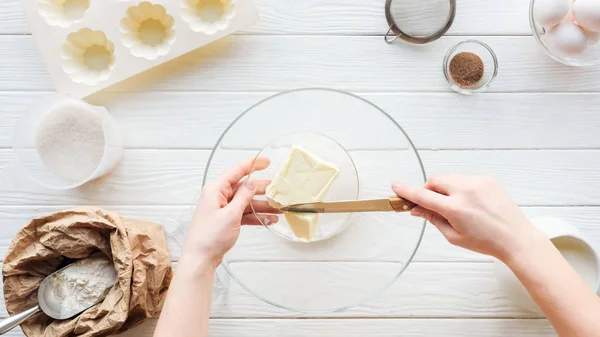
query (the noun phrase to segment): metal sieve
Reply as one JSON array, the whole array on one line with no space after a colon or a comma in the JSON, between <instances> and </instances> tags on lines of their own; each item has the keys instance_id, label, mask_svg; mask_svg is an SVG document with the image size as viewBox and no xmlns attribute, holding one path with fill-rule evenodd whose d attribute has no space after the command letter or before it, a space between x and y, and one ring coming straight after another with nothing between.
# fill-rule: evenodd
<instances>
[{"instance_id":1,"label":"metal sieve","mask_svg":"<svg viewBox=\"0 0 600 337\"><path fill-rule=\"evenodd\" d=\"M398 39L414 44L425 44L436 40L443 36L453 24L456 12L456 0L433 0L429 1L415 0L386 0L385 9L385 15L389 28L384 37L386 43L391 43Z\"/></svg>"}]
</instances>

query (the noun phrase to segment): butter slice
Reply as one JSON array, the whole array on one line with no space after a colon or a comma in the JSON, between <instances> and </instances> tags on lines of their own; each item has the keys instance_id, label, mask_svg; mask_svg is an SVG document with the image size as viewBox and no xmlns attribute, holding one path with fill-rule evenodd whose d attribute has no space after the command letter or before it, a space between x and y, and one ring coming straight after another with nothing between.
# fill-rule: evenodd
<instances>
[{"instance_id":1,"label":"butter slice","mask_svg":"<svg viewBox=\"0 0 600 337\"><path fill-rule=\"evenodd\" d=\"M331 185L337 176L339 171L337 167L324 161L300 147L294 146L288 156L283 166L280 171L266 190L267 199L270 205L277 208L293 204L302 203L318 202L323 200ZM297 237L308 240L312 239L317 231L320 214L298 213L289 213L285 212L285 217L292 230Z\"/></svg>"}]
</instances>

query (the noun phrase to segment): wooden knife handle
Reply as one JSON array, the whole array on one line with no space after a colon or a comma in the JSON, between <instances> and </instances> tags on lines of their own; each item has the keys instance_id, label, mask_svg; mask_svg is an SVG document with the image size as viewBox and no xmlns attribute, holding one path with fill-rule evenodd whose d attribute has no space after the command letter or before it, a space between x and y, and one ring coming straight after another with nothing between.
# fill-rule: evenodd
<instances>
[{"instance_id":1,"label":"wooden knife handle","mask_svg":"<svg viewBox=\"0 0 600 337\"><path fill-rule=\"evenodd\" d=\"M397 196L391 196L393 197L389 197L389 200L391 205L395 212L407 212L411 210L413 208L417 206L416 204L407 200L401 198Z\"/></svg>"}]
</instances>

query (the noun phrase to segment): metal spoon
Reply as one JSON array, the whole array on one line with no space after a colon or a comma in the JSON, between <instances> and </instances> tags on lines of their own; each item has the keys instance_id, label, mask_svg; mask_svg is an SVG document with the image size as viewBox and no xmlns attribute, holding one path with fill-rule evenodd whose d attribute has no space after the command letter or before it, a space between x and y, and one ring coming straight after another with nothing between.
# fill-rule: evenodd
<instances>
[{"instance_id":1,"label":"metal spoon","mask_svg":"<svg viewBox=\"0 0 600 337\"><path fill-rule=\"evenodd\" d=\"M4 334L22 323L40 311L44 312L49 317L60 320L73 317L81 313L96 304L104 300L108 292L99 298L98 301L89 306L77 311L73 310L70 312L62 310L62 301L50 300L55 297L54 290L57 286L54 281L55 279L53 276L64 271L65 269L73 267L79 267L75 264L71 264L47 276L42 282L38 290L38 305L6 319L0 322L0 335Z\"/></svg>"}]
</instances>

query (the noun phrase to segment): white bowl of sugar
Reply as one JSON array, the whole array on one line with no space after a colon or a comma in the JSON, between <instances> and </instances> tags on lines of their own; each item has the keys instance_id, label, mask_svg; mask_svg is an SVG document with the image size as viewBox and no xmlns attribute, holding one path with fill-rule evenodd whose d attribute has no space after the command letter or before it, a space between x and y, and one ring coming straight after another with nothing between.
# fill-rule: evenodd
<instances>
[{"instance_id":1,"label":"white bowl of sugar","mask_svg":"<svg viewBox=\"0 0 600 337\"><path fill-rule=\"evenodd\" d=\"M591 288L597 293L600 289L600 259L597 251L593 245L582 235L581 231L569 223L561 219L554 217L540 217L531 219L536 226L546 233L555 246L563 256ZM501 289L509 298L513 303L522 308L537 314L542 314L541 310L529 295L512 271L501 262L497 260L495 262L495 273L498 284Z\"/></svg>"}]
</instances>

